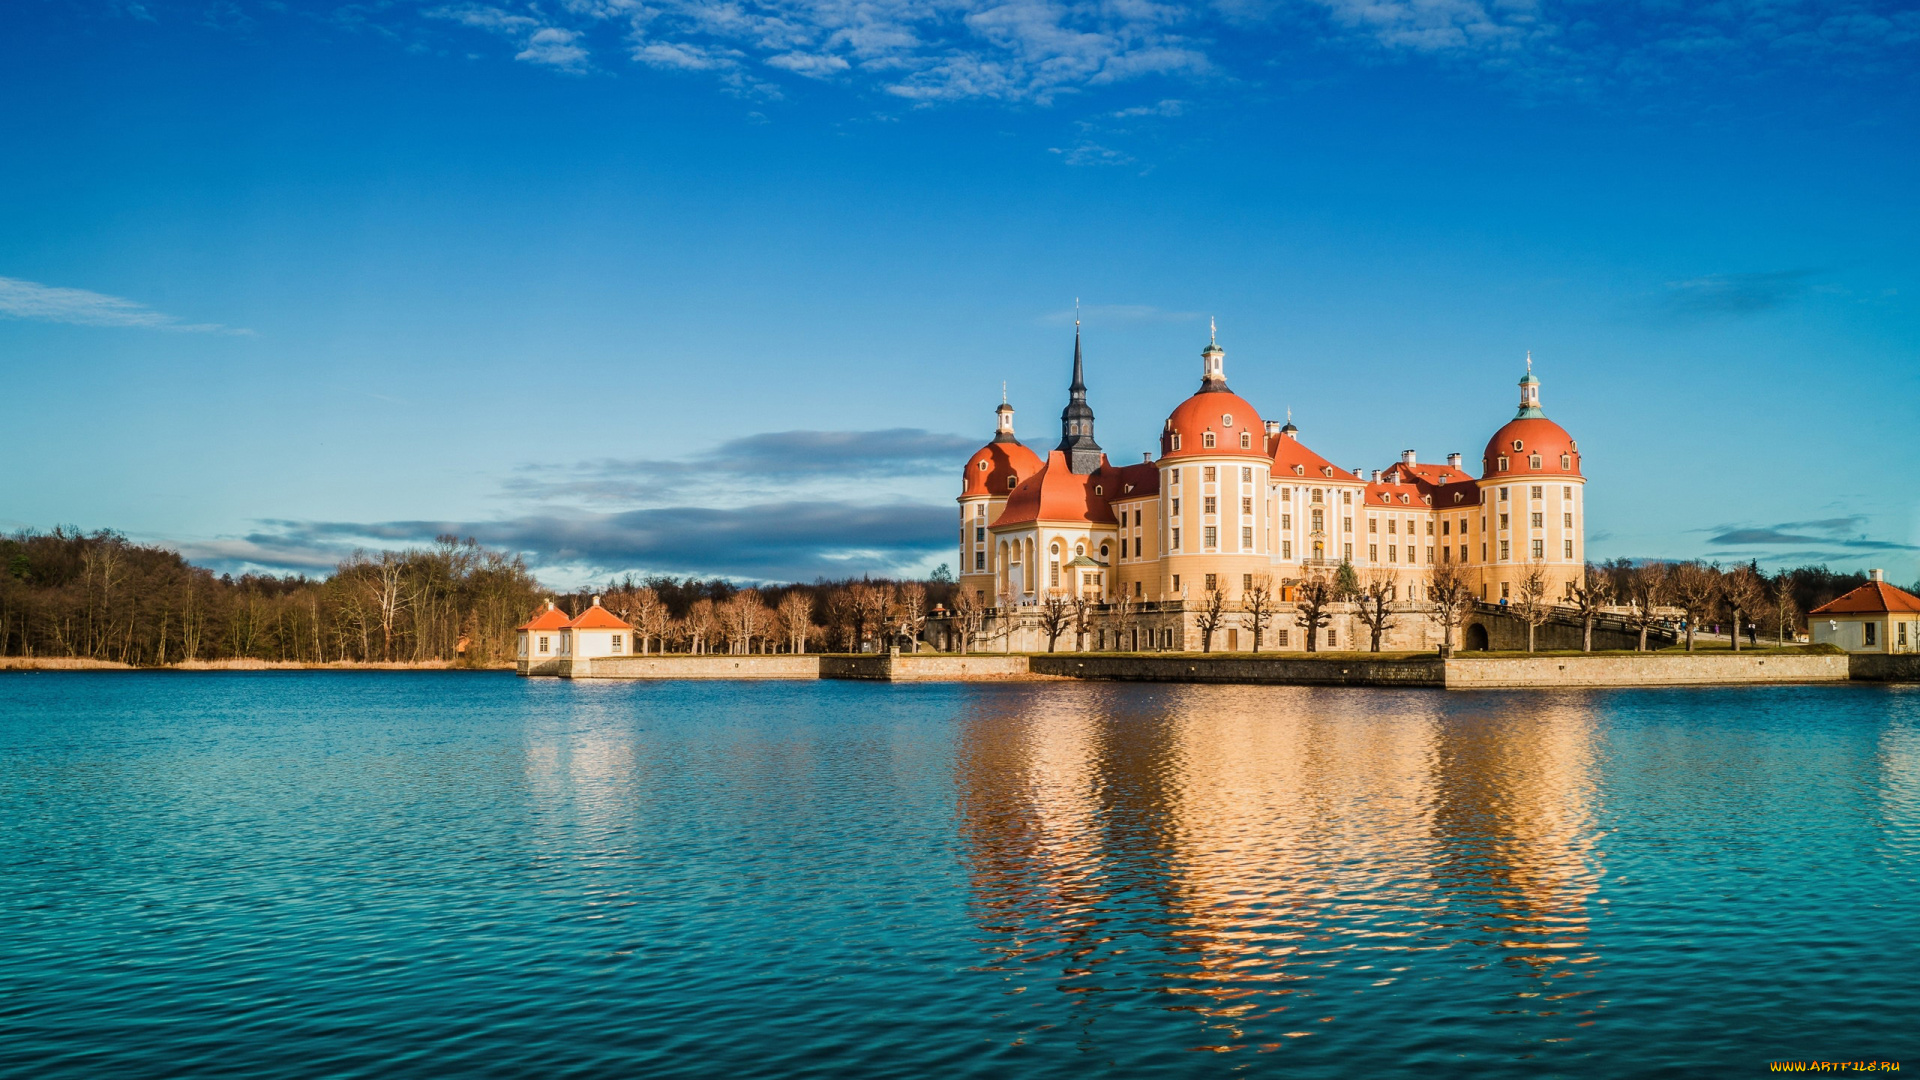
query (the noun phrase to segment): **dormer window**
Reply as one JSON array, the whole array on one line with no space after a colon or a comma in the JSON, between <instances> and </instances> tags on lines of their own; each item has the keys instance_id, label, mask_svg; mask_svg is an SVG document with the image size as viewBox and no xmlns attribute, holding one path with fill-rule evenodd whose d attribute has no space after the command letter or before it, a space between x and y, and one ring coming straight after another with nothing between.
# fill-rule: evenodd
<instances>
[{"instance_id":1,"label":"dormer window","mask_svg":"<svg viewBox=\"0 0 1920 1080\"><path fill-rule=\"evenodd\" d=\"M1454 495L1454 501L1456 505L1460 503L1464 500L1464 494L1460 492L1456 492Z\"/></svg>"},{"instance_id":2,"label":"dormer window","mask_svg":"<svg viewBox=\"0 0 1920 1080\"><path fill-rule=\"evenodd\" d=\"M1304 476L1305 470L1303 465L1295 464L1293 472L1298 476Z\"/></svg>"},{"instance_id":3,"label":"dormer window","mask_svg":"<svg viewBox=\"0 0 1920 1080\"><path fill-rule=\"evenodd\" d=\"M1170 451L1179 451L1181 448L1181 437L1178 433L1170 435Z\"/></svg>"},{"instance_id":4,"label":"dormer window","mask_svg":"<svg viewBox=\"0 0 1920 1080\"><path fill-rule=\"evenodd\" d=\"M1383 503L1388 503L1392 500L1390 494L1382 492L1380 496Z\"/></svg>"},{"instance_id":5,"label":"dormer window","mask_svg":"<svg viewBox=\"0 0 1920 1080\"><path fill-rule=\"evenodd\" d=\"M1561 466L1562 470L1571 470L1571 455L1564 453L1561 457Z\"/></svg>"},{"instance_id":6,"label":"dormer window","mask_svg":"<svg viewBox=\"0 0 1920 1080\"><path fill-rule=\"evenodd\" d=\"M989 468L989 462L983 458L978 464L979 471L987 471Z\"/></svg>"},{"instance_id":7,"label":"dormer window","mask_svg":"<svg viewBox=\"0 0 1920 1080\"><path fill-rule=\"evenodd\" d=\"M1540 455L1535 454L1530 456L1529 461L1529 467L1536 470L1542 468L1542 459Z\"/></svg>"},{"instance_id":8,"label":"dormer window","mask_svg":"<svg viewBox=\"0 0 1920 1080\"><path fill-rule=\"evenodd\" d=\"M1242 431L1240 438L1240 444L1243 449L1251 449L1251 440L1252 436L1250 431Z\"/></svg>"},{"instance_id":9,"label":"dormer window","mask_svg":"<svg viewBox=\"0 0 1920 1080\"><path fill-rule=\"evenodd\" d=\"M1214 448L1216 444L1214 433L1210 432L1203 433L1203 448Z\"/></svg>"},{"instance_id":10,"label":"dormer window","mask_svg":"<svg viewBox=\"0 0 1920 1080\"><path fill-rule=\"evenodd\" d=\"M1233 419L1230 414L1223 414L1222 419L1222 426L1228 428L1232 427Z\"/></svg>"},{"instance_id":11,"label":"dormer window","mask_svg":"<svg viewBox=\"0 0 1920 1080\"><path fill-rule=\"evenodd\" d=\"M1523 449L1523 442L1517 439L1513 441L1512 446L1513 451L1517 453Z\"/></svg>"},{"instance_id":12,"label":"dormer window","mask_svg":"<svg viewBox=\"0 0 1920 1080\"><path fill-rule=\"evenodd\" d=\"M1504 471L1509 468L1509 459L1504 455L1497 458L1497 470Z\"/></svg>"},{"instance_id":13,"label":"dormer window","mask_svg":"<svg viewBox=\"0 0 1920 1080\"><path fill-rule=\"evenodd\" d=\"M1404 505L1410 503L1410 496L1403 492L1400 496L1400 502Z\"/></svg>"},{"instance_id":14,"label":"dormer window","mask_svg":"<svg viewBox=\"0 0 1920 1080\"><path fill-rule=\"evenodd\" d=\"M1432 505L1433 500L1431 495L1423 495L1423 500L1426 505Z\"/></svg>"},{"instance_id":15,"label":"dormer window","mask_svg":"<svg viewBox=\"0 0 1920 1080\"><path fill-rule=\"evenodd\" d=\"M1103 494L1103 489L1102 485L1095 485L1094 492L1097 496Z\"/></svg>"},{"instance_id":16,"label":"dormer window","mask_svg":"<svg viewBox=\"0 0 1920 1080\"><path fill-rule=\"evenodd\" d=\"M1007 484L1008 490L1011 491L1016 488L1018 479L1017 476L1009 476Z\"/></svg>"},{"instance_id":17,"label":"dormer window","mask_svg":"<svg viewBox=\"0 0 1920 1080\"><path fill-rule=\"evenodd\" d=\"M1334 473L1332 466L1324 466L1322 470L1324 476L1328 477L1332 477Z\"/></svg>"}]
</instances>

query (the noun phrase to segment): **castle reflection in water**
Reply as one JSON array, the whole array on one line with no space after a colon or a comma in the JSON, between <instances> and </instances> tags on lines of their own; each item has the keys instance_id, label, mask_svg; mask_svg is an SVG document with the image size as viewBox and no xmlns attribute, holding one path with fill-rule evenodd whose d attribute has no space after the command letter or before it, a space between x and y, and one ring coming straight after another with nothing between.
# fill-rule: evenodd
<instances>
[{"instance_id":1,"label":"castle reflection in water","mask_svg":"<svg viewBox=\"0 0 1920 1080\"><path fill-rule=\"evenodd\" d=\"M1115 691L1100 707L1047 696L983 696L966 720L957 764L962 823L986 970L1002 973L1012 992L1055 990L1077 994L1084 1010L1103 1010L1110 994L1154 992L1206 1021L1210 1048L1240 1048L1323 1031L1357 1009L1406 1007L1408 987L1368 998L1372 989L1423 978L1441 995L1448 984L1511 977L1512 1013L1565 1018L1550 1025L1566 1036L1603 1005L1591 982L1603 965L1587 937L1604 862L1596 825L1593 713L1518 698L1473 714L1412 692L1396 703L1369 699L1361 712L1350 690L1167 687L1157 692Z\"/></svg>"}]
</instances>

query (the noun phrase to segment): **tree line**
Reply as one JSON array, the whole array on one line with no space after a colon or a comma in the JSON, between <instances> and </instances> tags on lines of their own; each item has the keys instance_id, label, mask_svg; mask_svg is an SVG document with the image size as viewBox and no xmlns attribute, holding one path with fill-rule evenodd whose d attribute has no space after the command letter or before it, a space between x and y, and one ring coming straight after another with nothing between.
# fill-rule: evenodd
<instances>
[{"instance_id":1,"label":"tree line","mask_svg":"<svg viewBox=\"0 0 1920 1080\"><path fill-rule=\"evenodd\" d=\"M516 648L514 628L527 618L541 591L518 555L483 548L473 541L443 535L431 546L395 552L354 552L324 578L271 574L217 575L164 547L133 543L117 532L58 528L46 533L24 531L0 538L0 655L85 658L139 665L158 665L199 660L251 659L305 663L454 661L483 666L511 661Z\"/></svg>"},{"instance_id":2,"label":"tree line","mask_svg":"<svg viewBox=\"0 0 1920 1080\"><path fill-rule=\"evenodd\" d=\"M922 628L935 607L953 602L956 590L944 565L927 581L865 578L745 587L722 579L627 576L609 583L597 592L603 606L634 626L634 653L798 653L832 651L853 652L897 646L917 650ZM555 604L570 614L582 612L592 600L589 592L556 595Z\"/></svg>"}]
</instances>

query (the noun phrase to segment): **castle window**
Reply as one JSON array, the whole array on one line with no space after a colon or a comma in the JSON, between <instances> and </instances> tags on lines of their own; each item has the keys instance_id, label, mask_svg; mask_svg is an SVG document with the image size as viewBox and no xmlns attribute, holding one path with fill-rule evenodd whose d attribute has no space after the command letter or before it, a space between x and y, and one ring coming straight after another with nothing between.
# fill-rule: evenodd
<instances>
[{"instance_id":1,"label":"castle window","mask_svg":"<svg viewBox=\"0 0 1920 1080\"><path fill-rule=\"evenodd\" d=\"M1499 489L1499 501L1508 501L1510 488L1503 487Z\"/></svg>"},{"instance_id":2,"label":"castle window","mask_svg":"<svg viewBox=\"0 0 1920 1080\"><path fill-rule=\"evenodd\" d=\"M1217 497L1213 496L1205 496L1203 500L1203 513L1210 515L1217 513Z\"/></svg>"},{"instance_id":3,"label":"castle window","mask_svg":"<svg viewBox=\"0 0 1920 1080\"><path fill-rule=\"evenodd\" d=\"M1573 551L1574 545L1573 540L1569 539L1564 541L1564 558L1571 559L1575 556Z\"/></svg>"},{"instance_id":4,"label":"castle window","mask_svg":"<svg viewBox=\"0 0 1920 1080\"><path fill-rule=\"evenodd\" d=\"M1464 501L1464 494L1460 492L1456 492L1454 496L1454 501L1456 505Z\"/></svg>"},{"instance_id":5,"label":"castle window","mask_svg":"<svg viewBox=\"0 0 1920 1080\"><path fill-rule=\"evenodd\" d=\"M1531 542L1531 557L1536 560L1544 558L1544 541L1536 539Z\"/></svg>"},{"instance_id":6,"label":"castle window","mask_svg":"<svg viewBox=\"0 0 1920 1080\"><path fill-rule=\"evenodd\" d=\"M976 571L983 571L986 569L985 565L986 553L982 551L975 552L974 562Z\"/></svg>"},{"instance_id":7,"label":"castle window","mask_svg":"<svg viewBox=\"0 0 1920 1080\"><path fill-rule=\"evenodd\" d=\"M1322 503L1322 489L1312 489L1310 496L1310 501L1314 503Z\"/></svg>"},{"instance_id":8,"label":"castle window","mask_svg":"<svg viewBox=\"0 0 1920 1080\"><path fill-rule=\"evenodd\" d=\"M1233 422L1233 417L1229 414L1222 414L1222 427L1231 427Z\"/></svg>"},{"instance_id":9,"label":"castle window","mask_svg":"<svg viewBox=\"0 0 1920 1080\"><path fill-rule=\"evenodd\" d=\"M1007 483L1008 490L1011 491L1015 489L1017 485L1017 476L1009 476Z\"/></svg>"},{"instance_id":10,"label":"castle window","mask_svg":"<svg viewBox=\"0 0 1920 1080\"><path fill-rule=\"evenodd\" d=\"M1291 502L1291 489L1287 488L1281 488L1281 502Z\"/></svg>"},{"instance_id":11,"label":"castle window","mask_svg":"<svg viewBox=\"0 0 1920 1080\"><path fill-rule=\"evenodd\" d=\"M623 650L623 635L617 634L611 635L611 648L613 652L618 653Z\"/></svg>"},{"instance_id":12,"label":"castle window","mask_svg":"<svg viewBox=\"0 0 1920 1080\"><path fill-rule=\"evenodd\" d=\"M1303 476L1305 472L1304 465L1294 465L1294 473L1298 476Z\"/></svg>"},{"instance_id":13,"label":"castle window","mask_svg":"<svg viewBox=\"0 0 1920 1080\"><path fill-rule=\"evenodd\" d=\"M1463 563L1468 562L1468 545L1462 543L1459 548L1459 561ZM1484 544L1483 549L1484 552Z\"/></svg>"},{"instance_id":14,"label":"castle window","mask_svg":"<svg viewBox=\"0 0 1920 1080\"><path fill-rule=\"evenodd\" d=\"M990 467L988 461L983 459L978 464L979 471L987 471Z\"/></svg>"},{"instance_id":15,"label":"castle window","mask_svg":"<svg viewBox=\"0 0 1920 1080\"><path fill-rule=\"evenodd\" d=\"M1451 529L1451 520L1446 520L1441 522L1441 535L1450 535Z\"/></svg>"},{"instance_id":16,"label":"castle window","mask_svg":"<svg viewBox=\"0 0 1920 1080\"><path fill-rule=\"evenodd\" d=\"M1253 501L1251 497L1243 497L1241 500L1241 513L1246 516L1251 516L1253 512Z\"/></svg>"},{"instance_id":17,"label":"castle window","mask_svg":"<svg viewBox=\"0 0 1920 1080\"><path fill-rule=\"evenodd\" d=\"M1181 546L1181 531L1178 527L1172 528L1172 539L1171 546L1172 550L1180 550ZM1177 590L1177 575L1175 581L1175 587Z\"/></svg>"},{"instance_id":18,"label":"castle window","mask_svg":"<svg viewBox=\"0 0 1920 1080\"><path fill-rule=\"evenodd\" d=\"M1242 582L1243 591L1251 591L1253 588L1253 578L1252 574L1243 574L1243 584Z\"/></svg>"},{"instance_id":19,"label":"castle window","mask_svg":"<svg viewBox=\"0 0 1920 1080\"><path fill-rule=\"evenodd\" d=\"M1392 518L1388 518L1386 522L1387 526L1387 533L1392 534L1397 533L1397 519Z\"/></svg>"},{"instance_id":20,"label":"castle window","mask_svg":"<svg viewBox=\"0 0 1920 1080\"><path fill-rule=\"evenodd\" d=\"M1538 511L1531 514L1530 523L1532 528L1542 528L1544 515Z\"/></svg>"},{"instance_id":21,"label":"castle window","mask_svg":"<svg viewBox=\"0 0 1920 1080\"><path fill-rule=\"evenodd\" d=\"M1509 468L1509 459L1503 455L1497 458L1497 470L1504 471Z\"/></svg>"},{"instance_id":22,"label":"castle window","mask_svg":"<svg viewBox=\"0 0 1920 1080\"><path fill-rule=\"evenodd\" d=\"M1210 483L1216 482L1217 476L1216 467L1210 466L1204 467L1203 478L1204 482Z\"/></svg>"},{"instance_id":23,"label":"castle window","mask_svg":"<svg viewBox=\"0 0 1920 1080\"><path fill-rule=\"evenodd\" d=\"M1213 526L1204 527L1203 539L1204 547L1208 549L1212 549L1217 547L1218 537L1218 532L1217 527Z\"/></svg>"},{"instance_id":24,"label":"castle window","mask_svg":"<svg viewBox=\"0 0 1920 1080\"><path fill-rule=\"evenodd\" d=\"M1253 529L1249 526L1243 526L1241 530L1241 545L1243 550L1251 550L1253 546Z\"/></svg>"},{"instance_id":25,"label":"castle window","mask_svg":"<svg viewBox=\"0 0 1920 1080\"><path fill-rule=\"evenodd\" d=\"M1102 544L1100 551L1100 555L1103 560L1107 559L1109 556L1109 546L1106 544Z\"/></svg>"},{"instance_id":26,"label":"castle window","mask_svg":"<svg viewBox=\"0 0 1920 1080\"><path fill-rule=\"evenodd\" d=\"M1291 521L1291 514L1281 514L1281 528L1284 530L1291 530L1292 526Z\"/></svg>"},{"instance_id":27,"label":"castle window","mask_svg":"<svg viewBox=\"0 0 1920 1080\"><path fill-rule=\"evenodd\" d=\"M1351 516L1342 517L1342 532L1353 532L1353 520Z\"/></svg>"},{"instance_id":28,"label":"castle window","mask_svg":"<svg viewBox=\"0 0 1920 1080\"><path fill-rule=\"evenodd\" d=\"M1510 543L1506 540L1499 541L1500 559L1503 561L1510 559Z\"/></svg>"},{"instance_id":29,"label":"castle window","mask_svg":"<svg viewBox=\"0 0 1920 1080\"><path fill-rule=\"evenodd\" d=\"M1515 453L1520 452L1523 448L1523 442L1517 439L1512 442L1512 448Z\"/></svg>"},{"instance_id":30,"label":"castle window","mask_svg":"<svg viewBox=\"0 0 1920 1080\"><path fill-rule=\"evenodd\" d=\"M975 543L983 543L985 539L985 528L976 526L975 531Z\"/></svg>"},{"instance_id":31,"label":"castle window","mask_svg":"<svg viewBox=\"0 0 1920 1080\"><path fill-rule=\"evenodd\" d=\"M1391 544L1387 546L1388 555L1386 560L1391 563L1396 561L1397 546Z\"/></svg>"},{"instance_id":32,"label":"castle window","mask_svg":"<svg viewBox=\"0 0 1920 1080\"><path fill-rule=\"evenodd\" d=\"M1534 500L1539 500L1543 499L1543 486L1539 485L1533 485L1530 490L1530 498Z\"/></svg>"},{"instance_id":33,"label":"castle window","mask_svg":"<svg viewBox=\"0 0 1920 1080\"><path fill-rule=\"evenodd\" d=\"M1432 536L1435 532L1435 524L1433 520L1429 519L1426 523L1425 531L1427 535Z\"/></svg>"},{"instance_id":34,"label":"castle window","mask_svg":"<svg viewBox=\"0 0 1920 1080\"><path fill-rule=\"evenodd\" d=\"M1085 548L1084 544L1076 543L1074 549L1076 557L1083 556L1085 555Z\"/></svg>"},{"instance_id":35,"label":"castle window","mask_svg":"<svg viewBox=\"0 0 1920 1080\"><path fill-rule=\"evenodd\" d=\"M1400 501L1403 505L1410 503L1410 496L1403 492L1400 496Z\"/></svg>"},{"instance_id":36,"label":"castle window","mask_svg":"<svg viewBox=\"0 0 1920 1080\"><path fill-rule=\"evenodd\" d=\"M1241 471L1241 479L1243 483L1251 483L1253 478L1251 467L1243 467Z\"/></svg>"},{"instance_id":37,"label":"castle window","mask_svg":"<svg viewBox=\"0 0 1920 1080\"><path fill-rule=\"evenodd\" d=\"M1137 508L1133 512L1133 523L1136 528L1142 526L1142 513L1141 509Z\"/></svg>"},{"instance_id":38,"label":"castle window","mask_svg":"<svg viewBox=\"0 0 1920 1080\"><path fill-rule=\"evenodd\" d=\"M1291 548L1291 540L1282 542L1282 558L1290 560L1293 556Z\"/></svg>"},{"instance_id":39,"label":"castle window","mask_svg":"<svg viewBox=\"0 0 1920 1080\"><path fill-rule=\"evenodd\" d=\"M1562 487L1563 497L1564 500L1571 501L1573 497L1573 491L1572 486L1568 485Z\"/></svg>"},{"instance_id":40,"label":"castle window","mask_svg":"<svg viewBox=\"0 0 1920 1080\"><path fill-rule=\"evenodd\" d=\"M1368 545L1368 560L1371 562L1378 562L1378 545Z\"/></svg>"},{"instance_id":41,"label":"castle window","mask_svg":"<svg viewBox=\"0 0 1920 1080\"><path fill-rule=\"evenodd\" d=\"M1563 514L1563 527L1570 529L1573 527L1573 515L1570 511Z\"/></svg>"},{"instance_id":42,"label":"castle window","mask_svg":"<svg viewBox=\"0 0 1920 1080\"><path fill-rule=\"evenodd\" d=\"M1203 433L1203 448L1214 448L1216 444L1215 435L1211 431Z\"/></svg>"},{"instance_id":43,"label":"castle window","mask_svg":"<svg viewBox=\"0 0 1920 1080\"><path fill-rule=\"evenodd\" d=\"M1217 575L1213 573L1209 573L1205 575L1205 590L1208 592L1216 591L1217 585Z\"/></svg>"},{"instance_id":44,"label":"castle window","mask_svg":"<svg viewBox=\"0 0 1920 1080\"><path fill-rule=\"evenodd\" d=\"M1179 451L1181 448L1181 436L1177 433L1170 436L1170 451Z\"/></svg>"},{"instance_id":45,"label":"castle window","mask_svg":"<svg viewBox=\"0 0 1920 1080\"><path fill-rule=\"evenodd\" d=\"M1564 453L1561 457L1561 466L1562 470L1571 470L1571 456Z\"/></svg>"},{"instance_id":46,"label":"castle window","mask_svg":"<svg viewBox=\"0 0 1920 1080\"><path fill-rule=\"evenodd\" d=\"M1243 449L1251 449L1251 433L1247 431L1242 431L1240 438L1240 444Z\"/></svg>"},{"instance_id":47,"label":"castle window","mask_svg":"<svg viewBox=\"0 0 1920 1080\"><path fill-rule=\"evenodd\" d=\"M1542 459L1540 455L1536 454L1529 457L1529 467L1533 469L1538 469L1542 467Z\"/></svg>"},{"instance_id":48,"label":"castle window","mask_svg":"<svg viewBox=\"0 0 1920 1080\"><path fill-rule=\"evenodd\" d=\"M1174 574L1172 577L1172 590L1177 593L1181 590L1180 579L1180 575Z\"/></svg>"},{"instance_id":49,"label":"castle window","mask_svg":"<svg viewBox=\"0 0 1920 1080\"><path fill-rule=\"evenodd\" d=\"M1057 588L1060 584L1060 564L1056 561L1050 563L1050 576L1049 583L1051 587Z\"/></svg>"},{"instance_id":50,"label":"castle window","mask_svg":"<svg viewBox=\"0 0 1920 1080\"><path fill-rule=\"evenodd\" d=\"M1097 496L1103 494L1103 485L1095 485L1094 492Z\"/></svg>"},{"instance_id":51,"label":"castle window","mask_svg":"<svg viewBox=\"0 0 1920 1080\"><path fill-rule=\"evenodd\" d=\"M537 642L537 652L544 654L549 652L550 644L550 638L546 636L539 636Z\"/></svg>"},{"instance_id":52,"label":"castle window","mask_svg":"<svg viewBox=\"0 0 1920 1080\"><path fill-rule=\"evenodd\" d=\"M1330 466L1323 466L1322 471L1323 475L1329 478L1333 476L1334 472L1333 468Z\"/></svg>"},{"instance_id":53,"label":"castle window","mask_svg":"<svg viewBox=\"0 0 1920 1080\"><path fill-rule=\"evenodd\" d=\"M976 504L975 511L975 516L977 517L984 518L986 510L985 504Z\"/></svg>"}]
</instances>

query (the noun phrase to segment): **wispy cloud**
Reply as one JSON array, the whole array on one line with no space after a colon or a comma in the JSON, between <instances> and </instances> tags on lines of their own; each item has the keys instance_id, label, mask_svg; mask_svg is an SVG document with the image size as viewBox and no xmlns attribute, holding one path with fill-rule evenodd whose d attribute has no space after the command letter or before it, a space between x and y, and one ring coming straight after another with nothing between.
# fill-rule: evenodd
<instances>
[{"instance_id":1,"label":"wispy cloud","mask_svg":"<svg viewBox=\"0 0 1920 1080\"><path fill-rule=\"evenodd\" d=\"M1835 557L1872 551L1903 551L1920 550L1918 545L1873 538L1866 531L1870 521L1864 514L1851 516L1754 526L1720 526L1708 540L1709 544L1726 547L1812 547L1811 552L1799 552L1820 557Z\"/></svg>"},{"instance_id":2,"label":"wispy cloud","mask_svg":"<svg viewBox=\"0 0 1920 1080\"><path fill-rule=\"evenodd\" d=\"M1759 314L1783 307L1809 291L1813 272L1805 269L1756 273L1713 274L1667 283L1662 305L1669 314L1686 317L1735 317Z\"/></svg>"},{"instance_id":3,"label":"wispy cloud","mask_svg":"<svg viewBox=\"0 0 1920 1080\"><path fill-rule=\"evenodd\" d=\"M209 323L188 323L175 316L156 311L136 301L80 289L56 287L18 279L0 277L0 315L20 319L93 326L139 328L178 332L250 335L253 331Z\"/></svg>"},{"instance_id":4,"label":"wispy cloud","mask_svg":"<svg viewBox=\"0 0 1920 1080\"><path fill-rule=\"evenodd\" d=\"M576 73L584 71L590 66L590 52L580 44L584 36L582 31L558 25L541 15L539 8L531 4L517 10L496 6L468 3L431 8L423 13L430 18L447 19L469 27L495 33L516 42L519 47L514 59Z\"/></svg>"}]
</instances>

